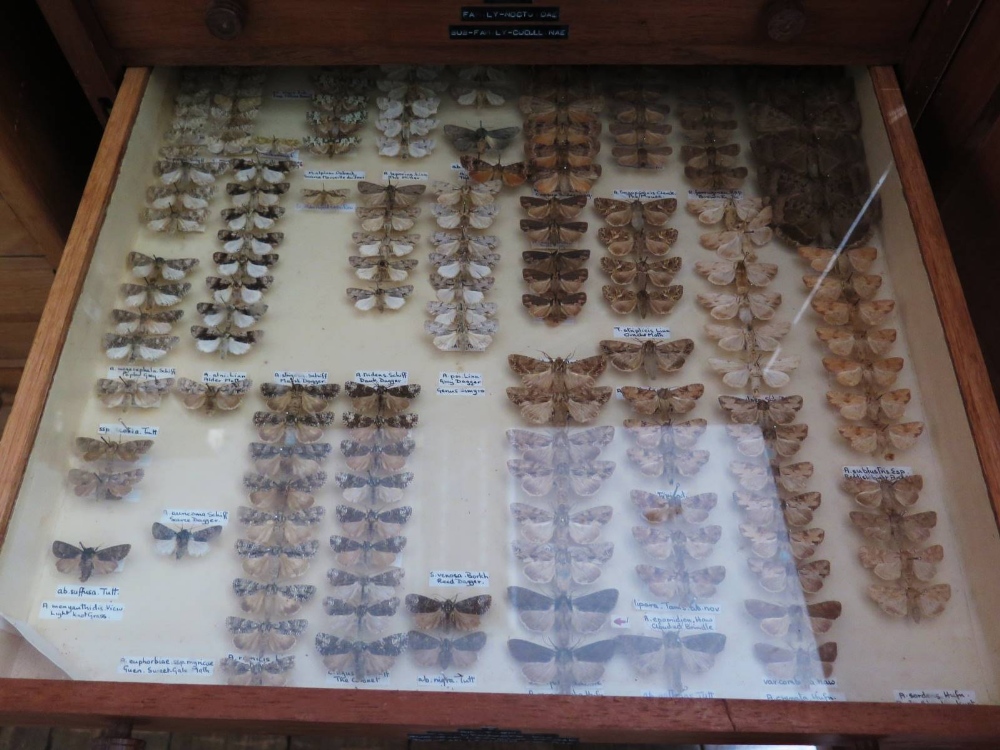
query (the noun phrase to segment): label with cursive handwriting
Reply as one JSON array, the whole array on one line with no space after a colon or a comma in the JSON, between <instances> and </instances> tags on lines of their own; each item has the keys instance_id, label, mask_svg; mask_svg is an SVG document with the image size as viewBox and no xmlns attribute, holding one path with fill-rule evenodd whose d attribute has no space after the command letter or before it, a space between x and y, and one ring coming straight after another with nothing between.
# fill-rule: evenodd
<instances>
[{"instance_id":1,"label":"label with cursive handwriting","mask_svg":"<svg viewBox=\"0 0 1000 750\"><path fill-rule=\"evenodd\" d=\"M236 382L244 380L248 377L246 372L230 371L204 371L202 374L202 381L206 384L223 384Z\"/></svg>"},{"instance_id":2,"label":"label with cursive handwriting","mask_svg":"<svg viewBox=\"0 0 1000 750\"><path fill-rule=\"evenodd\" d=\"M290 385L298 384L303 385L311 385L324 384L328 382L329 373L325 371L275 371L273 375L275 383Z\"/></svg>"},{"instance_id":3,"label":"label with cursive handwriting","mask_svg":"<svg viewBox=\"0 0 1000 750\"><path fill-rule=\"evenodd\" d=\"M362 170L307 170L302 174L306 179L319 180L346 180L353 181L366 179L366 171Z\"/></svg>"},{"instance_id":4,"label":"label with cursive handwriting","mask_svg":"<svg viewBox=\"0 0 1000 750\"><path fill-rule=\"evenodd\" d=\"M617 189L612 192L615 199L632 201L633 200L656 200L676 197L676 191L642 189Z\"/></svg>"},{"instance_id":5,"label":"label with cursive handwriting","mask_svg":"<svg viewBox=\"0 0 1000 750\"><path fill-rule=\"evenodd\" d=\"M887 480L891 481L914 475L912 467L898 466L843 466L843 475L845 479L859 479L873 481Z\"/></svg>"},{"instance_id":6,"label":"label with cursive handwriting","mask_svg":"<svg viewBox=\"0 0 1000 750\"><path fill-rule=\"evenodd\" d=\"M128 425L120 423L115 423L111 424L100 424L97 432L101 435L113 435L150 438L159 436L159 428L155 426L141 425Z\"/></svg>"},{"instance_id":7,"label":"label with cursive handwriting","mask_svg":"<svg viewBox=\"0 0 1000 750\"><path fill-rule=\"evenodd\" d=\"M479 396L486 396L486 390L483 385L483 376L478 373L441 372L440 374L436 392L440 395Z\"/></svg>"},{"instance_id":8,"label":"label with cursive handwriting","mask_svg":"<svg viewBox=\"0 0 1000 750\"><path fill-rule=\"evenodd\" d=\"M408 380L408 371L398 370L368 370L364 371L356 371L354 380L360 384L390 387L398 385L407 384Z\"/></svg>"},{"instance_id":9,"label":"label with cursive handwriting","mask_svg":"<svg viewBox=\"0 0 1000 750\"><path fill-rule=\"evenodd\" d=\"M163 657L140 657L124 656L119 659L117 674L141 676L152 675L166 678L200 676L208 677L213 675L215 663L213 659L198 659Z\"/></svg>"},{"instance_id":10,"label":"label with cursive handwriting","mask_svg":"<svg viewBox=\"0 0 1000 750\"><path fill-rule=\"evenodd\" d=\"M716 618L712 615L680 613L673 614L644 614L643 619L646 626L651 629L660 631L667 630L685 630L707 632L714 632L716 628Z\"/></svg>"},{"instance_id":11,"label":"label with cursive handwriting","mask_svg":"<svg viewBox=\"0 0 1000 750\"><path fill-rule=\"evenodd\" d=\"M680 612L687 613L720 614L722 610L721 605L712 603L693 603L688 607L685 608L668 602L652 601L633 599L632 605L634 610L645 612Z\"/></svg>"},{"instance_id":12,"label":"label with cursive handwriting","mask_svg":"<svg viewBox=\"0 0 1000 750\"><path fill-rule=\"evenodd\" d=\"M188 526L227 525L229 518L229 511L219 510L163 509L162 521L168 523Z\"/></svg>"},{"instance_id":13,"label":"label with cursive handwriting","mask_svg":"<svg viewBox=\"0 0 1000 750\"><path fill-rule=\"evenodd\" d=\"M490 577L488 571L431 571L429 575L429 585L433 587L478 587L487 588L490 584Z\"/></svg>"},{"instance_id":14,"label":"label with cursive handwriting","mask_svg":"<svg viewBox=\"0 0 1000 750\"><path fill-rule=\"evenodd\" d=\"M41 602L39 614L40 619L53 620L105 622L123 620L124 605L111 602L82 602L45 600Z\"/></svg>"},{"instance_id":15,"label":"label with cursive handwriting","mask_svg":"<svg viewBox=\"0 0 1000 750\"><path fill-rule=\"evenodd\" d=\"M670 327L660 326L613 326L613 337L618 338L657 339L666 339L670 338L671 332Z\"/></svg>"},{"instance_id":16,"label":"label with cursive handwriting","mask_svg":"<svg viewBox=\"0 0 1000 750\"><path fill-rule=\"evenodd\" d=\"M447 690L476 687L477 682L475 674L466 674L458 673L452 674L441 673L437 674L426 674L418 675L416 679L416 684L423 689L436 689Z\"/></svg>"},{"instance_id":17,"label":"label with cursive handwriting","mask_svg":"<svg viewBox=\"0 0 1000 750\"><path fill-rule=\"evenodd\" d=\"M108 367L108 379L114 379L123 378L133 380L143 380L172 378L176 376L176 368L168 367L117 366Z\"/></svg>"},{"instance_id":18,"label":"label with cursive handwriting","mask_svg":"<svg viewBox=\"0 0 1000 750\"><path fill-rule=\"evenodd\" d=\"M58 585L55 591L55 596L60 597L66 597L80 599L117 599L120 595L120 588L116 586L110 586L78 585L74 584L68 585Z\"/></svg>"},{"instance_id":19,"label":"label with cursive handwriting","mask_svg":"<svg viewBox=\"0 0 1000 750\"><path fill-rule=\"evenodd\" d=\"M384 170L382 174L382 179L387 181L392 180L401 181L399 180L412 181L425 181L429 180L429 172L410 171Z\"/></svg>"},{"instance_id":20,"label":"label with cursive handwriting","mask_svg":"<svg viewBox=\"0 0 1000 750\"><path fill-rule=\"evenodd\" d=\"M893 699L898 703L969 705L977 704L976 692L972 690L948 689L909 690L897 689L893 691Z\"/></svg>"}]
</instances>

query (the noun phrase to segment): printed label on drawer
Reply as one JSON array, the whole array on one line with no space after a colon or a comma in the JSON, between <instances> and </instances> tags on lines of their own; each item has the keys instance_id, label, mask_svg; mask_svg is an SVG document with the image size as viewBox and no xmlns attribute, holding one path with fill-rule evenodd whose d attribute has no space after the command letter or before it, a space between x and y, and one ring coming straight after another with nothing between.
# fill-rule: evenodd
<instances>
[{"instance_id":1,"label":"printed label on drawer","mask_svg":"<svg viewBox=\"0 0 1000 750\"><path fill-rule=\"evenodd\" d=\"M654 200L677 197L675 191L642 189L617 189L612 192L615 199L632 201L633 200Z\"/></svg>"},{"instance_id":2,"label":"printed label on drawer","mask_svg":"<svg viewBox=\"0 0 1000 750\"><path fill-rule=\"evenodd\" d=\"M123 617L124 609L123 605L110 602L92 602L41 601L39 618L49 620L100 621L120 621Z\"/></svg>"},{"instance_id":3,"label":"printed label on drawer","mask_svg":"<svg viewBox=\"0 0 1000 750\"><path fill-rule=\"evenodd\" d=\"M895 480L913 475L913 470L911 467L899 466L843 466L843 475L845 479L859 479L876 481L883 480Z\"/></svg>"},{"instance_id":4,"label":"printed label on drawer","mask_svg":"<svg viewBox=\"0 0 1000 750\"><path fill-rule=\"evenodd\" d=\"M382 174L382 180L409 181L427 181L429 178L429 172L407 171L385 170Z\"/></svg>"},{"instance_id":5,"label":"printed label on drawer","mask_svg":"<svg viewBox=\"0 0 1000 750\"><path fill-rule=\"evenodd\" d=\"M490 577L488 571L431 571L429 575L429 585L433 587L477 587L488 588L490 583Z\"/></svg>"},{"instance_id":6,"label":"printed label on drawer","mask_svg":"<svg viewBox=\"0 0 1000 750\"><path fill-rule=\"evenodd\" d=\"M279 100L290 99L311 99L314 95L314 91L307 89L287 89L283 90L271 90L271 98Z\"/></svg>"},{"instance_id":7,"label":"printed label on drawer","mask_svg":"<svg viewBox=\"0 0 1000 750\"><path fill-rule=\"evenodd\" d=\"M693 603L689 607L685 608L666 602L653 601L633 599L632 605L634 610L645 612L649 611L658 612L696 613L711 614L720 614L722 611L721 605L712 603Z\"/></svg>"},{"instance_id":8,"label":"printed label on drawer","mask_svg":"<svg viewBox=\"0 0 1000 750\"><path fill-rule=\"evenodd\" d=\"M275 371L273 376L276 383L288 385L299 384L307 384L311 385L320 384L324 384L328 382L329 373L325 371Z\"/></svg>"},{"instance_id":9,"label":"printed label on drawer","mask_svg":"<svg viewBox=\"0 0 1000 750\"><path fill-rule=\"evenodd\" d=\"M207 384L218 384L231 383L247 379L247 373L234 371L206 371L202 373L202 381Z\"/></svg>"},{"instance_id":10,"label":"printed label on drawer","mask_svg":"<svg viewBox=\"0 0 1000 750\"><path fill-rule=\"evenodd\" d=\"M130 425L119 423L113 424L100 424L98 428L98 433L102 435L115 435L148 438L153 438L159 436L159 429L157 426L143 425Z\"/></svg>"},{"instance_id":11,"label":"printed label on drawer","mask_svg":"<svg viewBox=\"0 0 1000 750\"><path fill-rule=\"evenodd\" d=\"M666 339L670 338L671 332L669 327L659 326L613 326L613 337L618 338L657 339Z\"/></svg>"},{"instance_id":12,"label":"printed label on drawer","mask_svg":"<svg viewBox=\"0 0 1000 750\"><path fill-rule=\"evenodd\" d=\"M366 171L362 170L306 170L303 174L306 179L321 180L348 180L353 181L366 179Z\"/></svg>"},{"instance_id":13,"label":"printed label on drawer","mask_svg":"<svg viewBox=\"0 0 1000 750\"><path fill-rule=\"evenodd\" d=\"M172 378L176 377L176 368L168 367L151 367L129 366L113 366L108 369L108 378L113 379L122 378L134 380L142 380Z\"/></svg>"},{"instance_id":14,"label":"printed label on drawer","mask_svg":"<svg viewBox=\"0 0 1000 750\"><path fill-rule=\"evenodd\" d=\"M790 693L765 693L762 699L777 701L800 701L823 702L841 702L846 701L846 697L843 693L837 692L828 692L820 690L813 691L801 691Z\"/></svg>"},{"instance_id":15,"label":"printed label on drawer","mask_svg":"<svg viewBox=\"0 0 1000 750\"><path fill-rule=\"evenodd\" d=\"M935 704L964 705L973 705L977 703L975 690L945 689L911 690L895 689L893 693L893 699L898 703Z\"/></svg>"},{"instance_id":16,"label":"printed label on drawer","mask_svg":"<svg viewBox=\"0 0 1000 750\"><path fill-rule=\"evenodd\" d=\"M437 389L437 395L480 396L486 396L486 390L483 385L483 378L481 374L475 373L441 372L439 378Z\"/></svg>"},{"instance_id":17,"label":"printed label on drawer","mask_svg":"<svg viewBox=\"0 0 1000 750\"><path fill-rule=\"evenodd\" d=\"M660 631L667 630L684 630L708 632L713 632L716 628L716 621L714 615L706 615L678 613L676 614L645 614L643 620L647 628Z\"/></svg>"},{"instance_id":18,"label":"printed label on drawer","mask_svg":"<svg viewBox=\"0 0 1000 750\"><path fill-rule=\"evenodd\" d=\"M355 382L367 385L379 385L389 387L408 383L408 371L396 370L372 370L370 371L357 371L354 378Z\"/></svg>"},{"instance_id":19,"label":"printed label on drawer","mask_svg":"<svg viewBox=\"0 0 1000 750\"><path fill-rule=\"evenodd\" d=\"M369 675L363 678L358 678L351 672L328 672L325 680L327 685L339 685L343 686L358 685L385 685L389 684L389 672L384 672L377 675Z\"/></svg>"},{"instance_id":20,"label":"printed label on drawer","mask_svg":"<svg viewBox=\"0 0 1000 750\"><path fill-rule=\"evenodd\" d=\"M163 509L162 522L190 526L197 526L226 525L229 519L229 511L220 510Z\"/></svg>"},{"instance_id":21,"label":"printed label on drawer","mask_svg":"<svg viewBox=\"0 0 1000 750\"><path fill-rule=\"evenodd\" d=\"M456 172L459 179L464 180L469 180L469 175L461 163L451 163L451 169Z\"/></svg>"},{"instance_id":22,"label":"printed label on drawer","mask_svg":"<svg viewBox=\"0 0 1000 750\"><path fill-rule=\"evenodd\" d=\"M157 657L142 657L124 656L119 659L118 674L131 675L155 675L163 677L169 677L212 676L214 672L214 659L200 659Z\"/></svg>"},{"instance_id":23,"label":"printed label on drawer","mask_svg":"<svg viewBox=\"0 0 1000 750\"><path fill-rule=\"evenodd\" d=\"M741 200L744 195L743 190L734 190L730 191L720 190L715 191L707 190L688 190L688 200L702 199L700 200L724 200L728 199L735 200Z\"/></svg>"},{"instance_id":24,"label":"printed label on drawer","mask_svg":"<svg viewBox=\"0 0 1000 750\"><path fill-rule=\"evenodd\" d=\"M80 599L117 599L120 595L120 588L116 586L72 585L61 585L56 588L55 593L55 597L66 597Z\"/></svg>"},{"instance_id":25,"label":"printed label on drawer","mask_svg":"<svg viewBox=\"0 0 1000 750\"><path fill-rule=\"evenodd\" d=\"M416 684L425 689L432 688L447 690L459 688L475 687L477 683L476 675L472 674L465 674L457 673L452 675L441 673L440 674L418 675L416 679Z\"/></svg>"}]
</instances>

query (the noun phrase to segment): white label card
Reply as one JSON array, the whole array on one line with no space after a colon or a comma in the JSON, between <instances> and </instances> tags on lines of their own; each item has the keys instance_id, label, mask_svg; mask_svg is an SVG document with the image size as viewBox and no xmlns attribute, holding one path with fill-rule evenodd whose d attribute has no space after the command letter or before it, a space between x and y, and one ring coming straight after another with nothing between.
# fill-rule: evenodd
<instances>
[{"instance_id":1,"label":"white label card","mask_svg":"<svg viewBox=\"0 0 1000 750\"><path fill-rule=\"evenodd\" d=\"M354 381L366 385L372 385L389 387L408 383L408 371L398 370L371 370L369 371L356 371Z\"/></svg>"},{"instance_id":2,"label":"white label card","mask_svg":"<svg viewBox=\"0 0 1000 750\"><path fill-rule=\"evenodd\" d=\"M41 602L39 614L40 619L51 620L100 621L119 621L123 619L124 606L111 602L87 602L55 601L49 600Z\"/></svg>"},{"instance_id":3,"label":"white label card","mask_svg":"<svg viewBox=\"0 0 1000 750\"><path fill-rule=\"evenodd\" d=\"M677 197L675 191L642 189L617 189L613 191L613 198L621 200L654 200Z\"/></svg>"},{"instance_id":4,"label":"white label card","mask_svg":"<svg viewBox=\"0 0 1000 750\"><path fill-rule=\"evenodd\" d=\"M451 163L451 169L457 173L457 177L462 180L469 180L469 174L461 164L462 163Z\"/></svg>"},{"instance_id":5,"label":"white label card","mask_svg":"<svg viewBox=\"0 0 1000 750\"><path fill-rule=\"evenodd\" d=\"M198 526L227 525L229 518L229 511L218 510L163 509L162 522L188 526Z\"/></svg>"},{"instance_id":6,"label":"white label card","mask_svg":"<svg viewBox=\"0 0 1000 750\"><path fill-rule=\"evenodd\" d=\"M429 172L407 171L385 170L382 174L382 180L411 181L425 181L429 180Z\"/></svg>"},{"instance_id":7,"label":"white label card","mask_svg":"<svg viewBox=\"0 0 1000 750\"><path fill-rule=\"evenodd\" d=\"M655 339L668 339L671 335L671 331L669 327L659 326L613 326L613 337L618 338Z\"/></svg>"},{"instance_id":8,"label":"white label card","mask_svg":"<svg viewBox=\"0 0 1000 750\"><path fill-rule=\"evenodd\" d=\"M120 588L116 586L71 585L58 585L55 591L55 597L65 597L79 599L117 599L120 595Z\"/></svg>"},{"instance_id":9,"label":"white label card","mask_svg":"<svg viewBox=\"0 0 1000 750\"><path fill-rule=\"evenodd\" d=\"M289 89L285 90L271 90L271 98L276 100L293 99L311 99L314 95L314 91L307 89Z\"/></svg>"},{"instance_id":10,"label":"white label card","mask_svg":"<svg viewBox=\"0 0 1000 750\"><path fill-rule=\"evenodd\" d=\"M775 694L769 693L765 693L763 697L765 700L782 701L800 701L823 702L841 702L846 701L846 697L843 693L837 692L828 692L819 690L805 692L801 691L790 693Z\"/></svg>"},{"instance_id":11,"label":"white label card","mask_svg":"<svg viewBox=\"0 0 1000 750\"><path fill-rule=\"evenodd\" d=\"M843 466L843 475L845 479L857 479L877 481L880 480L896 480L914 475L912 467L898 466Z\"/></svg>"},{"instance_id":12,"label":"white label card","mask_svg":"<svg viewBox=\"0 0 1000 750\"><path fill-rule=\"evenodd\" d=\"M154 675L165 677L213 676L214 671L214 659L200 659L157 657L142 657L124 656L119 659L118 674L131 675Z\"/></svg>"},{"instance_id":13,"label":"white label card","mask_svg":"<svg viewBox=\"0 0 1000 750\"><path fill-rule=\"evenodd\" d=\"M326 685L333 685L347 686L356 685L387 685L389 682L389 671L378 675L370 675L363 678L358 678L351 672L340 673L328 672L326 678Z\"/></svg>"},{"instance_id":14,"label":"white label card","mask_svg":"<svg viewBox=\"0 0 1000 750\"><path fill-rule=\"evenodd\" d=\"M964 705L973 705L977 703L976 692L972 690L948 689L910 690L897 689L893 691L893 699L898 703L933 704Z\"/></svg>"},{"instance_id":15,"label":"white label card","mask_svg":"<svg viewBox=\"0 0 1000 750\"><path fill-rule=\"evenodd\" d=\"M486 390L483 384L482 374L476 373L440 372L436 393L440 395L479 396L486 396Z\"/></svg>"},{"instance_id":16,"label":"white label card","mask_svg":"<svg viewBox=\"0 0 1000 750\"><path fill-rule=\"evenodd\" d=\"M306 179L323 180L362 180L366 179L366 172L363 170L306 170L303 174Z\"/></svg>"},{"instance_id":17,"label":"white label card","mask_svg":"<svg viewBox=\"0 0 1000 750\"><path fill-rule=\"evenodd\" d=\"M683 697L688 698L716 698L716 693L710 690L694 691L690 691L684 690L680 691L662 690L643 691L642 697L673 698Z\"/></svg>"},{"instance_id":18,"label":"white label card","mask_svg":"<svg viewBox=\"0 0 1000 750\"><path fill-rule=\"evenodd\" d=\"M416 679L416 683L423 688L434 688L447 690L450 689L466 687L475 687L477 683L475 674L464 674L460 673L450 674L441 673L439 674L428 674L418 675Z\"/></svg>"},{"instance_id":19,"label":"white label card","mask_svg":"<svg viewBox=\"0 0 1000 750\"><path fill-rule=\"evenodd\" d=\"M204 371L202 374L202 381L207 384L223 384L236 382L247 379L247 373L234 371Z\"/></svg>"},{"instance_id":20,"label":"white label card","mask_svg":"<svg viewBox=\"0 0 1000 750\"><path fill-rule=\"evenodd\" d=\"M475 587L488 588L490 584L490 577L488 571L431 571L429 575L429 585L433 587L459 587L470 588Z\"/></svg>"},{"instance_id":21,"label":"white label card","mask_svg":"<svg viewBox=\"0 0 1000 750\"><path fill-rule=\"evenodd\" d=\"M346 212L354 212L358 205L354 203L346 203L335 206L315 206L302 203L296 204L296 209L305 211Z\"/></svg>"},{"instance_id":22,"label":"white label card","mask_svg":"<svg viewBox=\"0 0 1000 750\"><path fill-rule=\"evenodd\" d=\"M325 371L275 371L273 376L276 383L288 385L299 384L307 384L311 385L324 384L328 382L329 373Z\"/></svg>"},{"instance_id":23,"label":"white label card","mask_svg":"<svg viewBox=\"0 0 1000 750\"><path fill-rule=\"evenodd\" d=\"M143 425L127 425L119 423L112 424L100 424L97 432L101 435L115 435L150 438L159 436L159 428L155 426Z\"/></svg>"},{"instance_id":24,"label":"white label card","mask_svg":"<svg viewBox=\"0 0 1000 750\"><path fill-rule=\"evenodd\" d=\"M735 200L742 200L744 196L743 190L736 190L728 191L720 190L716 191L706 190L688 190L688 200L702 199L703 200L724 200L728 199Z\"/></svg>"},{"instance_id":25,"label":"white label card","mask_svg":"<svg viewBox=\"0 0 1000 750\"><path fill-rule=\"evenodd\" d=\"M651 611L656 612L662 612L698 614L706 614L713 615L722 613L722 609L720 604L707 603L692 603L688 608L683 608L677 605L666 602L652 601L633 599L632 605L635 610L643 612Z\"/></svg>"},{"instance_id":26,"label":"white label card","mask_svg":"<svg viewBox=\"0 0 1000 750\"><path fill-rule=\"evenodd\" d=\"M705 632L714 632L716 628L716 618L712 615L678 613L676 614L646 614L642 617L647 628L658 631L671 630L685 630Z\"/></svg>"},{"instance_id":27,"label":"white label card","mask_svg":"<svg viewBox=\"0 0 1000 750\"><path fill-rule=\"evenodd\" d=\"M108 369L108 378L111 379L123 378L133 380L141 380L171 378L176 377L176 368L168 367L151 367L129 366L113 366Z\"/></svg>"}]
</instances>

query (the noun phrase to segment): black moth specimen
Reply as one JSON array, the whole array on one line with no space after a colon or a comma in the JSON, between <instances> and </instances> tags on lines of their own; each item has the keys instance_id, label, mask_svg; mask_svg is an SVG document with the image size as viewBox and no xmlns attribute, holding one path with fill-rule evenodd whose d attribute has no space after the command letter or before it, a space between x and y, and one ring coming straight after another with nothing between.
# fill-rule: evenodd
<instances>
[{"instance_id":1,"label":"black moth specimen","mask_svg":"<svg viewBox=\"0 0 1000 750\"><path fill-rule=\"evenodd\" d=\"M105 548L89 547L81 542L79 547L60 541L53 541L52 550L57 559L56 564L57 570L63 573L73 573L80 571L80 582L85 582L94 574L109 574L117 570L119 564L129 553L131 548L129 544L117 545Z\"/></svg>"}]
</instances>

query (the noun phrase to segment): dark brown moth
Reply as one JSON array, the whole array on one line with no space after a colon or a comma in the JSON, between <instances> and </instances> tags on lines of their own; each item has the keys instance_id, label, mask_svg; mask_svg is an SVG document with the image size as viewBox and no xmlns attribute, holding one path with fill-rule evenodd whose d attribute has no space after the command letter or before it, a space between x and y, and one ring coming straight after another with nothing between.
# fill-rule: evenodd
<instances>
[{"instance_id":1,"label":"dark brown moth","mask_svg":"<svg viewBox=\"0 0 1000 750\"><path fill-rule=\"evenodd\" d=\"M409 408L411 401L419 395L422 386L415 384L406 384L393 386L369 385L348 381L344 387L345 394L352 400L352 406L359 412L385 416L398 414Z\"/></svg>"},{"instance_id":2,"label":"dark brown moth","mask_svg":"<svg viewBox=\"0 0 1000 750\"><path fill-rule=\"evenodd\" d=\"M408 594L405 599L406 608L412 615L416 625L420 630L451 629L462 631L472 631L479 627L481 617L489 612L492 602L491 595L479 595L459 600L455 598L449 599L438 599L416 594Z\"/></svg>"},{"instance_id":3,"label":"dark brown moth","mask_svg":"<svg viewBox=\"0 0 1000 750\"><path fill-rule=\"evenodd\" d=\"M52 551L56 558L56 566L58 571L64 573L74 573L79 572L81 582L86 582L94 574L102 575L109 574L116 571L123 560L129 553L131 548L129 544L117 545L104 548L87 546L82 542L77 546L61 541L53 541Z\"/></svg>"},{"instance_id":4,"label":"dark brown moth","mask_svg":"<svg viewBox=\"0 0 1000 750\"><path fill-rule=\"evenodd\" d=\"M406 634L394 634L372 642L355 641L320 632L316 637L316 646L328 671L340 673L351 673L356 680L361 680L382 675L390 670L406 645L407 639Z\"/></svg>"},{"instance_id":5,"label":"dark brown moth","mask_svg":"<svg viewBox=\"0 0 1000 750\"><path fill-rule=\"evenodd\" d=\"M610 660L615 651L615 641L610 639L575 647L557 647L551 648L520 639L509 639L508 648L513 658L521 664L522 672L529 682L536 684L554 684L560 694L570 694L575 685L591 685L600 681L604 673L605 663Z\"/></svg>"},{"instance_id":6,"label":"dark brown moth","mask_svg":"<svg viewBox=\"0 0 1000 750\"><path fill-rule=\"evenodd\" d=\"M226 624L233 637L233 643L237 649L257 653L283 653L295 647L299 637L308 626L308 621L303 619L276 621L265 620L259 621L238 617L227 617Z\"/></svg>"},{"instance_id":7,"label":"dark brown moth","mask_svg":"<svg viewBox=\"0 0 1000 750\"><path fill-rule=\"evenodd\" d=\"M262 583L245 578L238 578L233 580L233 591L240 600L240 605L244 612L257 615L287 617L293 615L316 594L316 586L295 584Z\"/></svg>"},{"instance_id":8,"label":"dark brown moth","mask_svg":"<svg viewBox=\"0 0 1000 750\"><path fill-rule=\"evenodd\" d=\"M595 632L603 627L618 601L619 593L617 589L606 589L578 596L562 593L550 596L522 587L512 586L507 589L510 603L518 612L519 619L526 628L535 632L547 632L555 628L557 633L574 633L587 634Z\"/></svg>"},{"instance_id":9,"label":"dark brown moth","mask_svg":"<svg viewBox=\"0 0 1000 750\"><path fill-rule=\"evenodd\" d=\"M260 386L261 394L265 399L269 409L281 412L296 412L317 413L325 410L340 391L340 384L311 384L295 383L289 384L265 383Z\"/></svg>"},{"instance_id":10,"label":"dark brown moth","mask_svg":"<svg viewBox=\"0 0 1000 750\"><path fill-rule=\"evenodd\" d=\"M442 670L447 670L453 666L459 669L468 669L476 663L479 651L485 646L487 638L485 633L478 631L453 638L445 637L435 637L413 629L407 636L407 647L418 665L424 667L435 667Z\"/></svg>"}]
</instances>

